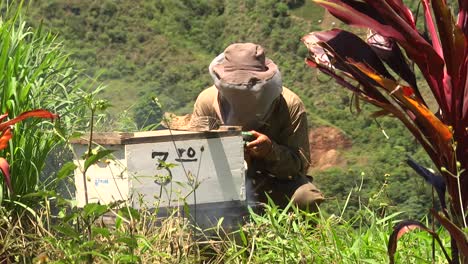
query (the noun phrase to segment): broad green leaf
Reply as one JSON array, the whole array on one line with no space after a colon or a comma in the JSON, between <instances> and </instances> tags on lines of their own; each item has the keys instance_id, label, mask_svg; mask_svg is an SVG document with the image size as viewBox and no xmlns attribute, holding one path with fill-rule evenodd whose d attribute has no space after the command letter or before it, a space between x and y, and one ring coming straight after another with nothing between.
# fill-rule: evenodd
<instances>
[{"instance_id":1,"label":"broad green leaf","mask_svg":"<svg viewBox=\"0 0 468 264\"><path fill-rule=\"evenodd\" d=\"M124 237L120 237L116 239L116 242L124 243L126 245L130 248L134 249L138 247L138 244L136 239L134 238L136 237L126 236Z\"/></svg>"},{"instance_id":2,"label":"broad green leaf","mask_svg":"<svg viewBox=\"0 0 468 264\"><path fill-rule=\"evenodd\" d=\"M123 223L122 216L117 215L119 216L116 217L115 224L115 228L118 229L121 227L122 223Z\"/></svg>"},{"instance_id":3,"label":"broad green leaf","mask_svg":"<svg viewBox=\"0 0 468 264\"><path fill-rule=\"evenodd\" d=\"M62 223L61 225L57 226L53 226L54 229L59 232L66 236L68 236L68 238L77 239L79 238L81 234L76 231L76 230L66 223Z\"/></svg>"},{"instance_id":4,"label":"broad green leaf","mask_svg":"<svg viewBox=\"0 0 468 264\"><path fill-rule=\"evenodd\" d=\"M85 160L84 168L85 172L89 167L97 162L101 159L115 151L113 150L100 150L96 153L91 155Z\"/></svg>"},{"instance_id":5,"label":"broad green leaf","mask_svg":"<svg viewBox=\"0 0 468 264\"><path fill-rule=\"evenodd\" d=\"M140 214L138 210L134 208L130 207L124 207L119 210L119 215L127 219L131 219L139 221L140 219Z\"/></svg>"},{"instance_id":6,"label":"broad green leaf","mask_svg":"<svg viewBox=\"0 0 468 264\"><path fill-rule=\"evenodd\" d=\"M102 215L108 211L109 209L110 208L106 205L102 205L95 203L88 203L90 204L86 204L83 209L84 215L86 217L92 216L97 217Z\"/></svg>"},{"instance_id":7,"label":"broad green leaf","mask_svg":"<svg viewBox=\"0 0 468 264\"><path fill-rule=\"evenodd\" d=\"M42 191L32 192L34 193L29 193L23 196L23 198L28 198L37 197L44 198L51 197L55 197L57 195L55 191L54 191L40 190Z\"/></svg>"},{"instance_id":8,"label":"broad green leaf","mask_svg":"<svg viewBox=\"0 0 468 264\"><path fill-rule=\"evenodd\" d=\"M78 132L74 132L74 133L70 135L70 139L76 139L80 138L83 134L84 133Z\"/></svg>"},{"instance_id":9,"label":"broad green leaf","mask_svg":"<svg viewBox=\"0 0 468 264\"><path fill-rule=\"evenodd\" d=\"M108 228L102 228L94 226L92 228L92 233L93 237L94 237L99 234L100 235L104 237L109 238L111 234L111 233Z\"/></svg>"},{"instance_id":10,"label":"broad green leaf","mask_svg":"<svg viewBox=\"0 0 468 264\"><path fill-rule=\"evenodd\" d=\"M60 180L64 179L65 178L71 174L73 173L73 171L78 167L72 162L69 162L65 163L57 174L57 179Z\"/></svg>"},{"instance_id":11,"label":"broad green leaf","mask_svg":"<svg viewBox=\"0 0 468 264\"><path fill-rule=\"evenodd\" d=\"M118 259L118 263L141 263L141 261L140 257L135 255L126 254L124 255L117 255L116 258Z\"/></svg>"}]
</instances>

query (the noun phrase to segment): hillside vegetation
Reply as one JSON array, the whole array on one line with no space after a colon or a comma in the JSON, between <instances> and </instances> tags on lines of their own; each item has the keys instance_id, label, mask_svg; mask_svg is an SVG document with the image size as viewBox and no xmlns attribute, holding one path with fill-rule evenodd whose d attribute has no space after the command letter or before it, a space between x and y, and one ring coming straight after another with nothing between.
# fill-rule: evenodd
<instances>
[{"instance_id":1,"label":"hillside vegetation","mask_svg":"<svg viewBox=\"0 0 468 264\"><path fill-rule=\"evenodd\" d=\"M311 128L326 126L337 128L353 145L347 150L338 149L345 162L343 166L314 171L314 179L329 198L324 207L327 212L339 214L340 209L337 205L349 199L346 214L352 214L363 201L384 215L389 212L404 211L402 216L421 217L425 214L430 203L430 188L404 163L405 155L410 155L421 161L428 160L406 130L396 121L388 117L380 118L378 122L369 117L373 110L371 106L361 105L362 112L357 114L355 108L350 106L355 100L326 77L315 72L306 66L304 62L307 52L299 39L308 32L329 28L334 23L323 23L324 11L309 1L297 0L237 0L233 1L207 0L157 0L153 1L133 0L49 0L30 2L24 13L31 25L42 23L45 28L57 33L77 64L86 74L97 78L108 86L101 97L109 100L112 106L107 130L122 130L141 129L150 124L159 123L162 112L168 111L185 114L190 112L197 94L212 83L206 68L211 60L232 42L255 42L264 45L268 56L278 64L282 73L284 84L300 95L307 107ZM152 102L151 97L157 97L162 105L162 110Z\"/></svg>"}]
</instances>

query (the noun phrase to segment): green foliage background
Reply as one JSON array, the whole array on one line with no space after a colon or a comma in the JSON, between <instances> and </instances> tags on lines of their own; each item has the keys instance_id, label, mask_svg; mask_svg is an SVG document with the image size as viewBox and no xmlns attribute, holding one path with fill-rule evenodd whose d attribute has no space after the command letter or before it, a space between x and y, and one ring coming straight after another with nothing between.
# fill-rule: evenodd
<instances>
[{"instance_id":1,"label":"green foliage background","mask_svg":"<svg viewBox=\"0 0 468 264\"><path fill-rule=\"evenodd\" d=\"M164 110L184 114L190 112L197 94L212 83L207 68L211 60L232 42L255 42L264 45L268 56L278 64L282 73L284 84L300 95L306 105L311 128L325 125L339 128L354 144L350 150L343 151L348 164L345 168L332 168L314 175L315 180L329 199L323 209L331 213L340 214L342 209L337 206L345 201L350 193L348 207L344 214L349 214L363 202L382 212L405 211L405 216L419 218L425 214L431 203L430 188L404 163L405 155L409 154L426 165L430 164L427 158L406 130L395 120L387 117L379 119L380 126L368 116L373 110L371 106L362 106L363 111L359 116L350 112L351 94L306 66L304 62L307 52L300 39L305 33L325 29L319 21L323 19L324 11L309 1L301 0L234 0L230 1L210 0L156 0L152 1L134 0L31 0L25 12L28 21L35 26L42 22L44 27L58 34L67 49L73 53L72 58L90 76L97 76L109 87L100 95L112 103L111 116L117 124L119 117L130 117L136 124L137 129L159 122L162 112L151 101L151 96L158 96ZM381 126L386 130L388 140L381 131ZM109 129L117 128L111 123Z\"/></svg>"}]
</instances>

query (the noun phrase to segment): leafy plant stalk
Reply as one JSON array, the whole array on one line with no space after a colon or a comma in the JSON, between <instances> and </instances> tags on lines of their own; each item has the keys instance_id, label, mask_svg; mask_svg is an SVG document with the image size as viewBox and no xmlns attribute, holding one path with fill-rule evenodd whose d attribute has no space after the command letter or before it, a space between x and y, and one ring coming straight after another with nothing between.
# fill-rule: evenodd
<instances>
[{"instance_id":1,"label":"leafy plant stalk","mask_svg":"<svg viewBox=\"0 0 468 264\"><path fill-rule=\"evenodd\" d=\"M446 190L451 198L451 219L460 227L466 227L466 211L468 204L468 189L463 187L468 185L468 129L468 1L458 1L458 19L453 18L451 7L445 0L421 0L425 21L424 30L419 30L414 14L402 1L386 0L379 1L367 0L363 1L351 0L313 0L318 4L326 8L331 14L349 25L366 28L369 33L364 41L352 32L339 29L310 33L301 39L310 51L305 63L335 78L339 84L355 93L362 99L382 109L374 115L391 115L399 119L416 138L439 170L440 176L433 173L411 160L409 164L437 190L443 213L448 216L445 206L445 196ZM453 247L454 261L458 262L457 247L461 250L461 262L468 262L468 238L459 235L459 229L454 227L444 218L438 218L451 234L454 240ZM420 90L413 67L408 64L408 60L417 65L439 108L434 114L430 109Z\"/></svg>"},{"instance_id":2,"label":"leafy plant stalk","mask_svg":"<svg viewBox=\"0 0 468 264\"><path fill-rule=\"evenodd\" d=\"M464 216L466 215L465 212L464 208L461 194L462 194L461 189L460 175L461 173L459 170L460 166L458 161L457 163L457 169L458 167L457 174L455 175L453 174L444 167L441 168L441 172L442 171L448 174L452 177L456 179L457 183L458 191L459 195L459 199L461 215ZM463 227L466 228L467 228L467 226L466 217L462 217Z\"/></svg>"}]
</instances>

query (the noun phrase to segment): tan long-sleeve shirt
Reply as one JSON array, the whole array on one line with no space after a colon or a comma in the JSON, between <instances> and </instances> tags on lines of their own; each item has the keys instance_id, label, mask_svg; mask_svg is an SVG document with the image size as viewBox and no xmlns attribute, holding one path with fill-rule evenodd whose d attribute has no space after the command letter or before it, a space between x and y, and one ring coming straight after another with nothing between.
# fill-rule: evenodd
<instances>
[{"instance_id":1,"label":"tan long-sleeve shirt","mask_svg":"<svg viewBox=\"0 0 468 264\"><path fill-rule=\"evenodd\" d=\"M255 170L259 170L267 173L280 179L292 179L305 174L309 166L310 160L307 119L304 105L300 98L293 92L283 86L283 92L279 99L274 102L272 113L262 126L257 131L268 136L273 143L272 151L262 160L255 160L252 164ZM222 124L218 96L218 91L214 85L204 90L197 98L192 116L193 119L204 117L210 117Z\"/></svg>"}]
</instances>

